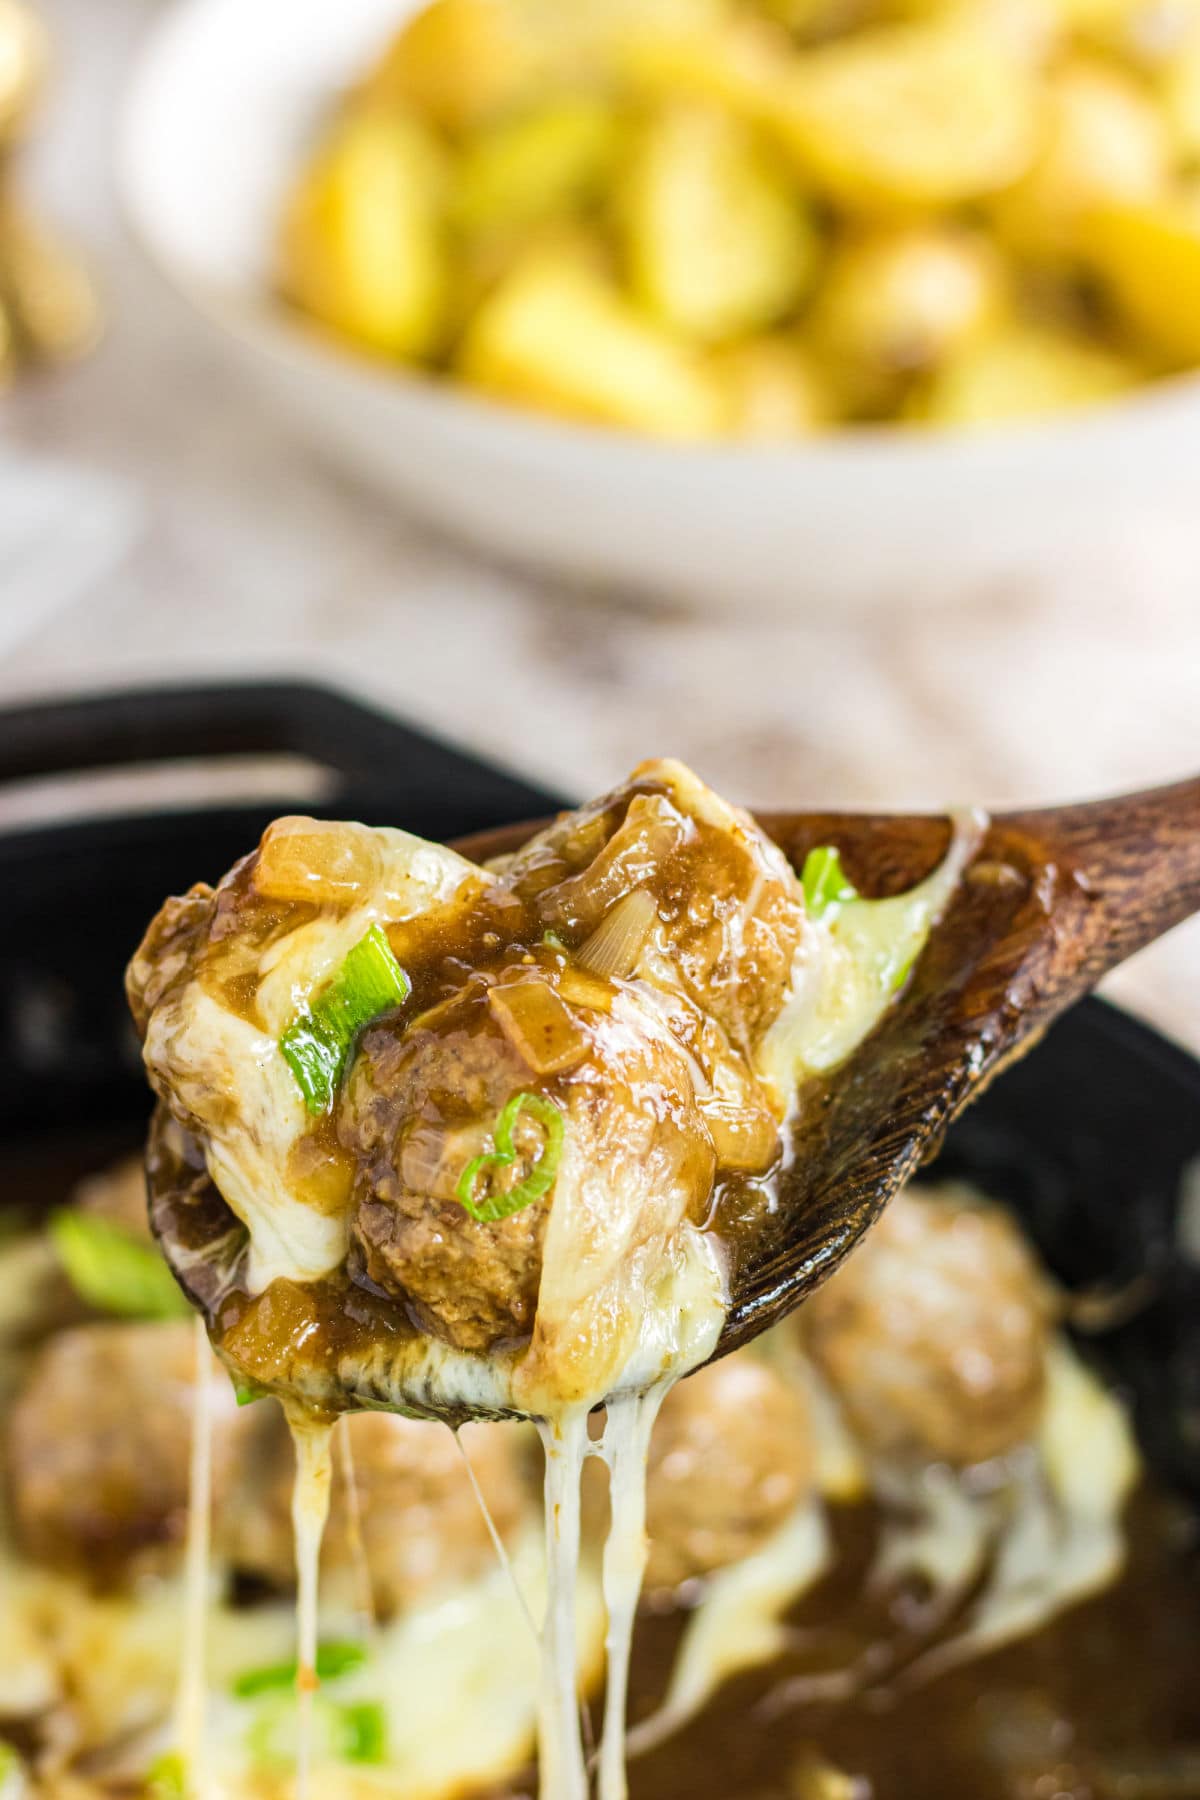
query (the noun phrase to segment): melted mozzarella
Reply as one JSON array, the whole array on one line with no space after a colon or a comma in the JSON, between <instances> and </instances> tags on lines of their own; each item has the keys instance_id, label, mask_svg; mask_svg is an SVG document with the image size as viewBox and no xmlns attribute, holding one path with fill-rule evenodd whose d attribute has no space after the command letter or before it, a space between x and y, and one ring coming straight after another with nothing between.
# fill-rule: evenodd
<instances>
[{"instance_id":1,"label":"melted mozzarella","mask_svg":"<svg viewBox=\"0 0 1200 1800\"><path fill-rule=\"evenodd\" d=\"M857 899L832 905L818 918L811 918L798 951L789 998L758 1049L756 1072L774 1090L782 1110L789 1110L796 1085L806 1074L831 1070L846 1060L878 1025L947 906L967 864L975 854L986 830L986 814L973 811L955 817L951 846L939 867L917 887L886 900Z\"/></svg>"},{"instance_id":2,"label":"melted mozzarella","mask_svg":"<svg viewBox=\"0 0 1200 1800\"><path fill-rule=\"evenodd\" d=\"M908 1679L925 1679L1033 1633L1064 1610L1108 1586L1120 1574L1126 1552L1120 1514L1141 1469L1131 1429L1120 1403L1099 1382L1061 1337L1048 1351L1046 1403L1037 1442L1014 1463L1010 1484L988 1509L995 1539L992 1569L960 1632L926 1654L908 1672ZM945 1578L946 1549L927 1559L931 1578ZM968 1534L959 1533L964 1550L975 1551Z\"/></svg>"},{"instance_id":3,"label":"melted mozzarella","mask_svg":"<svg viewBox=\"0 0 1200 1800\"><path fill-rule=\"evenodd\" d=\"M584 1460L589 1452L587 1405L564 1408L555 1420L539 1424L545 1456L544 1494L547 1595L542 1631L538 1707L538 1751L540 1792L545 1800L587 1800L588 1787L580 1727L576 1649L576 1605L580 1559L580 1487Z\"/></svg>"},{"instance_id":4,"label":"melted mozzarella","mask_svg":"<svg viewBox=\"0 0 1200 1800\"><path fill-rule=\"evenodd\" d=\"M661 1708L628 1734L628 1754L637 1755L654 1748L696 1716L721 1685L736 1673L772 1661L787 1646L783 1620L791 1606L822 1576L830 1564L831 1544L824 1512L818 1501L806 1502L758 1552L715 1573L708 1581L700 1604L687 1623Z\"/></svg>"},{"instance_id":5,"label":"melted mozzarella","mask_svg":"<svg viewBox=\"0 0 1200 1800\"><path fill-rule=\"evenodd\" d=\"M625 1394L609 1403L601 1453L610 1471L610 1528L603 1555L603 1587L608 1623L606 1639L606 1697L599 1770L599 1800L627 1800L625 1727L632 1637L647 1557L646 1516L646 1483L649 1441L660 1407L672 1383L669 1378L646 1392Z\"/></svg>"},{"instance_id":6,"label":"melted mozzarella","mask_svg":"<svg viewBox=\"0 0 1200 1800\"><path fill-rule=\"evenodd\" d=\"M194 1322L195 1364L189 1479L188 1517L184 1579L184 1611L175 1724L176 1740L188 1774L193 1800L206 1800L205 1737L206 1631L209 1606L213 1428L212 1405L212 1359L203 1318L197 1313Z\"/></svg>"},{"instance_id":7,"label":"melted mozzarella","mask_svg":"<svg viewBox=\"0 0 1200 1800\"><path fill-rule=\"evenodd\" d=\"M507 1576L498 1567L481 1578L444 1589L380 1628L366 1664L343 1677L324 1683L314 1699L311 1789L322 1800L367 1800L370 1796L409 1800L446 1800L505 1780L526 1762L534 1745L539 1655ZM131 1781L167 1746L175 1667L187 1615L186 1583L179 1579L147 1582L128 1595L97 1596L72 1579L35 1573L7 1592L0 1657L38 1639L44 1629L69 1686L79 1748L109 1755L106 1747L128 1739L110 1767ZM234 1609L221 1600L219 1573L209 1586L204 1800L260 1800L280 1793L280 1772L296 1760L296 1696L283 1690L244 1701L233 1696L233 1682L241 1673L287 1662L295 1652L295 1610L287 1601ZM364 1702L383 1706L389 1755L385 1765L354 1765L339 1759L338 1709ZM578 1581L576 1662L582 1685L594 1689L602 1669L604 1613L597 1573L585 1564ZM539 1530L529 1528L512 1547L513 1568L521 1589L539 1607L546 1588ZM324 1636L339 1640L355 1635L356 1617L331 1613L322 1620ZM60 1697L57 1679L30 1694L39 1711Z\"/></svg>"}]
</instances>

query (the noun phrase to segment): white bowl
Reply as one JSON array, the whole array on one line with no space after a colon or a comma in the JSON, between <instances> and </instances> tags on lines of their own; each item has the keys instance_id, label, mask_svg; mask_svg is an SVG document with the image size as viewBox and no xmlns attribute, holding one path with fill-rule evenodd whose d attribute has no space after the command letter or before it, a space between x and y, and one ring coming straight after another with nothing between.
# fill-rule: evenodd
<instances>
[{"instance_id":1,"label":"white bowl","mask_svg":"<svg viewBox=\"0 0 1200 1800\"><path fill-rule=\"evenodd\" d=\"M403 369L384 368L325 341L274 305L270 290L272 245L282 196L324 107L414 7L413 0L180 0L149 36L128 94L118 168L126 207L141 240L165 274L227 335L231 348L265 379L304 427L388 493L448 530L502 555L565 577L680 598L716 609L868 607L961 598L1124 536L1140 515L1194 506L1194 465L1200 442L1200 380L1182 379L1073 418L967 436L863 430L780 447L673 447L516 411Z\"/></svg>"}]
</instances>

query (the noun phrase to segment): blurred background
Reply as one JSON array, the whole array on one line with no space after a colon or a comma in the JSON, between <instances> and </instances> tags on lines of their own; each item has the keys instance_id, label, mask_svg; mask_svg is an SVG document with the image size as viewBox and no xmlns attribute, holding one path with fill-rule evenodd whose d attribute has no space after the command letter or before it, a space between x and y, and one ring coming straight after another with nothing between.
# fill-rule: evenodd
<instances>
[{"instance_id":1,"label":"blurred background","mask_svg":"<svg viewBox=\"0 0 1200 1800\"><path fill-rule=\"evenodd\" d=\"M569 794L600 790L645 755L679 754L728 795L752 803L904 807L1065 800L1194 773L1200 753L1200 347L1200 8L1060 0L878 12L851 4L585 6L570 34L528 5L497 23L499 0L440 0L440 15L395 45L404 0L39 0L34 11L0 0L0 310L0 701L150 682L302 674L349 688ZM1200 934L1191 927L1121 974L1116 991L1177 1037L1200 1047ZM0 795L0 823L28 801Z\"/></svg>"}]
</instances>

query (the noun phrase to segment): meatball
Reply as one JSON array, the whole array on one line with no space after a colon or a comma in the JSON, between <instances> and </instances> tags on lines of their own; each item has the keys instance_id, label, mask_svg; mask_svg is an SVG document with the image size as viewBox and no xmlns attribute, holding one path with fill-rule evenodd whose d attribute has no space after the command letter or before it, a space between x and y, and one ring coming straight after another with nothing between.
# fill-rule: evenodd
<instances>
[{"instance_id":1,"label":"meatball","mask_svg":"<svg viewBox=\"0 0 1200 1800\"><path fill-rule=\"evenodd\" d=\"M806 1397L779 1373L749 1353L739 1353L706 1367L673 1388L665 1401L652 1437L647 1478L648 1588L668 1588L742 1559L761 1547L811 1491L814 1480L814 1459Z\"/></svg>"},{"instance_id":2,"label":"meatball","mask_svg":"<svg viewBox=\"0 0 1200 1800\"><path fill-rule=\"evenodd\" d=\"M878 1457L934 1459L964 1466L999 1455L1027 1439L1036 1428L1043 1393L1044 1357L1049 1326L1046 1289L1029 1249L1006 1212L956 1187L921 1194L910 1190L897 1197L860 1247L799 1315L811 1355L837 1392L851 1424L867 1448Z\"/></svg>"},{"instance_id":3,"label":"meatball","mask_svg":"<svg viewBox=\"0 0 1200 1800\"><path fill-rule=\"evenodd\" d=\"M479 1148L480 1126L494 1121L510 1096L528 1084L529 1072L489 1018L483 994L470 992L441 1016L440 1029L386 1025L365 1033L343 1110L343 1138L359 1157L352 1236L361 1251L366 1275L386 1291L403 1290L423 1326L464 1349L486 1349L498 1340L528 1337L536 1307L548 1205L530 1205L507 1219L485 1225L475 1223L454 1196L462 1168Z\"/></svg>"},{"instance_id":4,"label":"meatball","mask_svg":"<svg viewBox=\"0 0 1200 1800\"><path fill-rule=\"evenodd\" d=\"M35 1559L97 1576L103 1583L171 1565L186 1532L195 1350L191 1324L88 1324L58 1334L39 1351L9 1418L4 1463L15 1529L21 1548ZM213 1489L219 1504L254 1423L238 1410L230 1382L214 1361L211 1398L215 1413Z\"/></svg>"},{"instance_id":5,"label":"meatball","mask_svg":"<svg viewBox=\"0 0 1200 1800\"><path fill-rule=\"evenodd\" d=\"M462 1349L479 1350L536 1336L530 1369L552 1331L574 1340L566 1353L578 1366L618 1348L609 1314L590 1338L582 1314L567 1297L558 1311L548 1302L543 1267L553 1209L563 1210L559 1241L570 1240L572 1269L557 1269L566 1282L577 1267L597 1282L614 1245L632 1269L642 1246L665 1241L683 1219L707 1205L715 1169L712 1140L696 1105L685 1054L656 1017L635 1008L579 1016L586 1060L549 1091L565 1120L564 1151L552 1192L502 1220L477 1223L454 1196L462 1169L485 1144L504 1103L534 1079L494 1022L484 989L467 990L426 1028L388 1022L365 1034L343 1107L342 1136L358 1161L352 1234L369 1280L408 1299L423 1328ZM541 1126L532 1118L516 1141L516 1179L545 1153Z\"/></svg>"},{"instance_id":6,"label":"meatball","mask_svg":"<svg viewBox=\"0 0 1200 1800\"><path fill-rule=\"evenodd\" d=\"M596 928L610 907L640 884L651 888L658 914L642 956L641 971L670 988L679 988L720 1026L744 1056L776 1018L790 985L804 922L803 895L787 860L748 815L724 803L680 762L659 761L642 764L622 789L557 821L514 858L504 877L519 894L534 894L544 922L579 937Z\"/></svg>"},{"instance_id":7,"label":"meatball","mask_svg":"<svg viewBox=\"0 0 1200 1800\"><path fill-rule=\"evenodd\" d=\"M449 1583L469 1580L493 1567L496 1554L459 1448L447 1426L381 1413L347 1415L338 1428L348 1436L365 1557L376 1615L387 1618ZM294 1546L290 1512L295 1455L281 1415L275 1413L279 1428L261 1440L217 1529L218 1552L234 1567L285 1589L294 1582ZM459 1434L499 1534L508 1541L530 1513L532 1490L527 1484L525 1429L510 1425L466 1425ZM353 1508L346 1486L346 1461L342 1447L335 1445L335 1476L322 1553L322 1593L351 1605L358 1597Z\"/></svg>"}]
</instances>

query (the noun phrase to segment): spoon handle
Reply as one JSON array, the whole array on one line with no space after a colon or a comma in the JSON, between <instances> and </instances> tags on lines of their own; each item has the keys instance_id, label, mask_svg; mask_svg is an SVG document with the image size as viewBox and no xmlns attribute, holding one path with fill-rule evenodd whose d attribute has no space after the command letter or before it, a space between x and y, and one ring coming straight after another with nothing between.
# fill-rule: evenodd
<instances>
[{"instance_id":1,"label":"spoon handle","mask_svg":"<svg viewBox=\"0 0 1200 1800\"><path fill-rule=\"evenodd\" d=\"M1044 843L1047 862L1057 862L1086 898L1087 926L1074 946L1062 945L1079 980L1090 983L1200 909L1200 777L1093 803L1006 816L1003 824Z\"/></svg>"}]
</instances>

